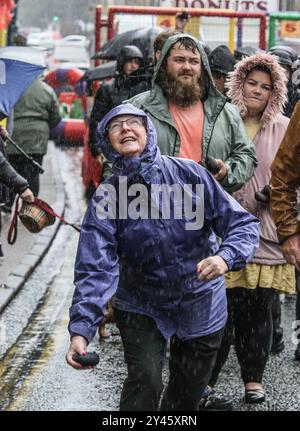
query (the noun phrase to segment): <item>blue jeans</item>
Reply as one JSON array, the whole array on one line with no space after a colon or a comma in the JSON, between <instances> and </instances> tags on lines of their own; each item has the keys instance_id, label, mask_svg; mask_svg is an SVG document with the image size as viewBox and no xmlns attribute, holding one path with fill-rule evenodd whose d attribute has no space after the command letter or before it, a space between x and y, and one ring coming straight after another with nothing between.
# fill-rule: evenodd
<instances>
[{"instance_id":1,"label":"blue jeans","mask_svg":"<svg viewBox=\"0 0 300 431\"><path fill-rule=\"evenodd\" d=\"M120 402L120 411L155 411L159 409L160 398L163 390L162 373L167 341L161 334L152 318L144 315L114 309L115 320L120 332L124 349L124 356L128 371L128 375L124 382ZM172 411L177 410L197 410L201 395L209 380L216 358L218 349L221 343L223 329L210 335L185 341L180 340L176 335L172 336L170 342L170 358L169 362L170 374L169 381L162 398L160 410Z\"/></svg>"}]
</instances>

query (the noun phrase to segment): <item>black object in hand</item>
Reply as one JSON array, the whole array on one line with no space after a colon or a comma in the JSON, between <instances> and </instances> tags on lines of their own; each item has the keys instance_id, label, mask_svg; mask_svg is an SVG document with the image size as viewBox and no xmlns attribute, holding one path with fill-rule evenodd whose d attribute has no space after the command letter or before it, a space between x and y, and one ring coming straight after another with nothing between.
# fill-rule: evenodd
<instances>
[{"instance_id":1,"label":"black object in hand","mask_svg":"<svg viewBox=\"0 0 300 431\"><path fill-rule=\"evenodd\" d=\"M256 200L265 204L268 204L270 200L270 189L269 185L265 185L262 190L255 192L255 198Z\"/></svg>"},{"instance_id":2,"label":"black object in hand","mask_svg":"<svg viewBox=\"0 0 300 431\"><path fill-rule=\"evenodd\" d=\"M216 160L211 156L207 156L205 160L205 163L208 170L213 174L217 174L220 170L221 169Z\"/></svg>"},{"instance_id":3,"label":"black object in hand","mask_svg":"<svg viewBox=\"0 0 300 431\"><path fill-rule=\"evenodd\" d=\"M73 358L74 361L82 365L83 366L94 366L98 364L99 362L99 355L95 352L90 352L92 353L88 353L85 355L80 355L77 353L73 354L72 358Z\"/></svg>"}]
</instances>

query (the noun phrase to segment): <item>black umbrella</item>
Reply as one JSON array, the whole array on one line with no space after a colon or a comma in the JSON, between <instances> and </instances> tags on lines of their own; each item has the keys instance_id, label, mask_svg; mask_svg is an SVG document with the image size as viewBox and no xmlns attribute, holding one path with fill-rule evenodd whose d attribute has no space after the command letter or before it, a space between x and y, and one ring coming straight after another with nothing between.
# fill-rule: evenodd
<instances>
[{"instance_id":1,"label":"black umbrella","mask_svg":"<svg viewBox=\"0 0 300 431\"><path fill-rule=\"evenodd\" d=\"M118 34L110 40L95 54L94 59L105 59L116 60L121 50L124 45L134 45L140 48L144 56L145 63L148 63L149 59L153 57L153 44L154 40L158 34L166 29L159 27L149 27L147 28L140 28L135 30L131 30L123 33Z\"/></svg>"},{"instance_id":2,"label":"black umbrella","mask_svg":"<svg viewBox=\"0 0 300 431\"><path fill-rule=\"evenodd\" d=\"M80 80L82 81L86 81L101 80L110 78L115 76L116 70L116 61L113 61L106 63L91 69L87 70Z\"/></svg>"}]
</instances>

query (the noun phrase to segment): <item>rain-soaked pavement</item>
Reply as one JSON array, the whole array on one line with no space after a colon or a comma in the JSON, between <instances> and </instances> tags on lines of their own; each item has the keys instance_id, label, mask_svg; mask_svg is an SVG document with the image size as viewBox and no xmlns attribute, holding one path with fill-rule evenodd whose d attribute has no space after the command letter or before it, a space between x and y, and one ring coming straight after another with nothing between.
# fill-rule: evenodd
<instances>
[{"instance_id":1,"label":"rain-soaked pavement","mask_svg":"<svg viewBox=\"0 0 300 431\"><path fill-rule=\"evenodd\" d=\"M94 350L100 355L100 362L95 370L77 371L66 365L64 357L69 345L69 338L67 330L69 308L73 291L73 266L78 238L77 233L68 227L62 227L46 257L19 294L0 317L0 327L6 330L1 332L0 358L9 347L8 352L0 364L0 410L19 411L118 411L118 402L123 380L126 373L119 334L114 325L108 325L112 335L109 339L99 342L97 336L89 347L90 352ZM294 299L287 299L283 306L283 321L286 338L286 348L281 354L271 357L267 366L264 382L269 399L264 404L253 407L242 403L243 386L239 377L237 360L233 351L223 370L217 387L219 396L229 396L233 399L236 410L300 410L300 363L293 361L294 346L291 340L295 303ZM80 150L75 149L65 152L59 151L59 160L68 197L68 206L65 217L75 222L81 219L84 209L84 203L79 197L82 193L80 182ZM37 306L36 311L27 325L32 312ZM166 381L167 372L163 375Z\"/></svg>"}]
</instances>

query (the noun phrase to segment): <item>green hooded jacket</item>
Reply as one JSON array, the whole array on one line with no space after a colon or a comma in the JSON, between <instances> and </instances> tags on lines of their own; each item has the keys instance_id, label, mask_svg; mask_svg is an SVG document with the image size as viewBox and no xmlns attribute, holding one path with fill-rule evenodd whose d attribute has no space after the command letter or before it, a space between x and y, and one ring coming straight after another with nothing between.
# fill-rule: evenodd
<instances>
[{"instance_id":1,"label":"green hooded jacket","mask_svg":"<svg viewBox=\"0 0 300 431\"><path fill-rule=\"evenodd\" d=\"M40 77L31 84L14 107L13 116L13 131L12 138L23 150L29 154L45 154L47 150L47 144L49 139L50 131L53 128L59 123L61 119L57 97L53 89L41 80L43 79ZM8 154L21 154L12 145L8 144L6 149Z\"/></svg>"},{"instance_id":2,"label":"green hooded jacket","mask_svg":"<svg viewBox=\"0 0 300 431\"><path fill-rule=\"evenodd\" d=\"M162 154L178 157L180 150L180 138L173 120L168 109L168 103L161 88L156 82L158 72L169 50L183 37L190 37L198 47L202 63L202 70L205 69L209 79L209 85L208 96L204 102L205 121L204 122L202 144L202 163L204 164L207 155L223 160L227 167L227 176L220 182L227 191L231 193L241 188L253 174L257 163L254 146L246 133L243 122L236 107L228 102L224 96L214 86L206 54L200 42L190 35L182 34L170 37L165 43L153 77L153 86L152 90L142 93L132 98L128 102L141 109L149 116L155 127L158 138L157 142Z\"/></svg>"}]
</instances>

